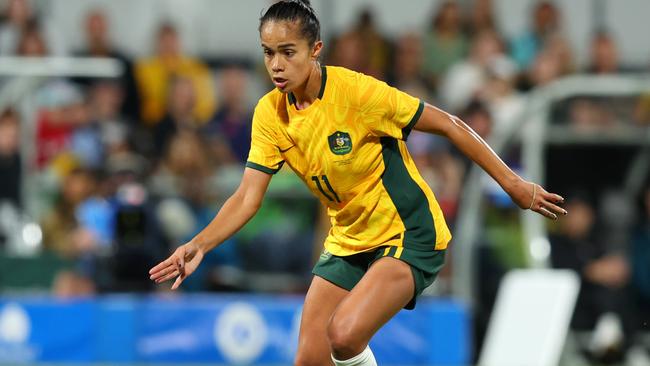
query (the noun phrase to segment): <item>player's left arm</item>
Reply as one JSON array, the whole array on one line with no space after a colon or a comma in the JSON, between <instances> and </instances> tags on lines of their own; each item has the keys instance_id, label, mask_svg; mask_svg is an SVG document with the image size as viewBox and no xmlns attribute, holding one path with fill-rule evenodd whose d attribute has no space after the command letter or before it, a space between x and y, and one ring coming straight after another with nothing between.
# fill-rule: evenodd
<instances>
[{"instance_id":1,"label":"player's left arm","mask_svg":"<svg viewBox=\"0 0 650 366\"><path fill-rule=\"evenodd\" d=\"M419 119L413 127L417 130L437 134L447 137L458 149L480 166L492 177L496 180L499 184L511 197L514 202L522 209L530 209L554 220L560 215L566 215L567 211L557 205L565 201L561 196L549 192L535 183L524 180L507 166L478 134L460 119L429 104L425 104L425 107Z\"/></svg>"}]
</instances>

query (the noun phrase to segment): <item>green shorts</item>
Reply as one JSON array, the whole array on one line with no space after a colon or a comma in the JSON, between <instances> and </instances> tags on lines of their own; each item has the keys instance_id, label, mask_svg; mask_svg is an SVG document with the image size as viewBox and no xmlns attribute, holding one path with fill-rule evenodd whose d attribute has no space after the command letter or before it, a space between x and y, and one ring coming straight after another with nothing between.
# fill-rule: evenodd
<instances>
[{"instance_id":1,"label":"green shorts","mask_svg":"<svg viewBox=\"0 0 650 366\"><path fill-rule=\"evenodd\" d=\"M409 310L415 307L416 299L428 286L432 284L444 264L445 250L418 251L413 249L391 246L383 246L374 250L348 256L336 256L326 251L321 254L320 258L314 267L312 273L336 285L349 291L357 284L375 261L386 256L397 258L409 264L412 271L415 283L415 289L413 299L404 307Z\"/></svg>"}]
</instances>

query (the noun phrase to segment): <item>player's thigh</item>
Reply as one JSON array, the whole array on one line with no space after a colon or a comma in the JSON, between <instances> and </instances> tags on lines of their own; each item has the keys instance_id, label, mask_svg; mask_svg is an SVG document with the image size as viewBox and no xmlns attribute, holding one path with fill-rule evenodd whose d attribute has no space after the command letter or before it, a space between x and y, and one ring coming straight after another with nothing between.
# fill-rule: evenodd
<instances>
[{"instance_id":1,"label":"player's thigh","mask_svg":"<svg viewBox=\"0 0 650 366\"><path fill-rule=\"evenodd\" d=\"M318 276L314 276L311 284L306 296L301 317L300 329L298 349L295 361L296 365L327 365L331 364L330 351L330 347L327 335L327 328L329 320L337 307L349 292L345 289L341 288Z\"/></svg>"},{"instance_id":2,"label":"player's thigh","mask_svg":"<svg viewBox=\"0 0 650 366\"><path fill-rule=\"evenodd\" d=\"M375 332L412 300L415 290L414 279L410 265L398 259L390 257L385 257L376 261L360 281L339 305L329 324L328 333L333 349L351 347L357 350L362 350Z\"/></svg>"}]
</instances>

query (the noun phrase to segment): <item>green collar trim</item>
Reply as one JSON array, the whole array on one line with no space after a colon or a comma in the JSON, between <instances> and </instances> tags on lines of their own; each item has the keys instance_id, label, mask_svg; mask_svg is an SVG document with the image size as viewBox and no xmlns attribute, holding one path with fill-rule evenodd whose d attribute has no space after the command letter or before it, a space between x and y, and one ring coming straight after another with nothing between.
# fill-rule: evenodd
<instances>
[{"instance_id":1,"label":"green collar trim","mask_svg":"<svg viewBox=\"0 0 650 366\"><path fill-rule=\"evenodd\" d=\"M321 87L319 91L318 98L322 100L324 95L326 83L327 81L327 71L326 66L321 66L322 77L321 80ZM289 94L288 92L288 100L290 104L295 105L296 101L295 97L291 91Z\"/></svg>"}]
</instances>

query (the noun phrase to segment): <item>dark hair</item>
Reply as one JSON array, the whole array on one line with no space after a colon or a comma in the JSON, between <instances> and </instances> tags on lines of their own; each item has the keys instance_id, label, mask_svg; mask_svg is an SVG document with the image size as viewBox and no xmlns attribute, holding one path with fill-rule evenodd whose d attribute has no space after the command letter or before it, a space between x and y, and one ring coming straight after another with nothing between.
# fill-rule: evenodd
<instances>
[{"instance_id":1,"label":"dark hair","mask_svg":"<svg viewBox=\"0 0 650 366\"><path fill-rule=\"evenodd\" d=\"M311 5L309 0L281 0L272 5L264 14L260 19L260 24L259 29L260 33L263 26L267 21L288 21L292 22L299 21L302 35L306 38L311 46L320 39L320 23Z\"/></svg>"}]
</instances>

